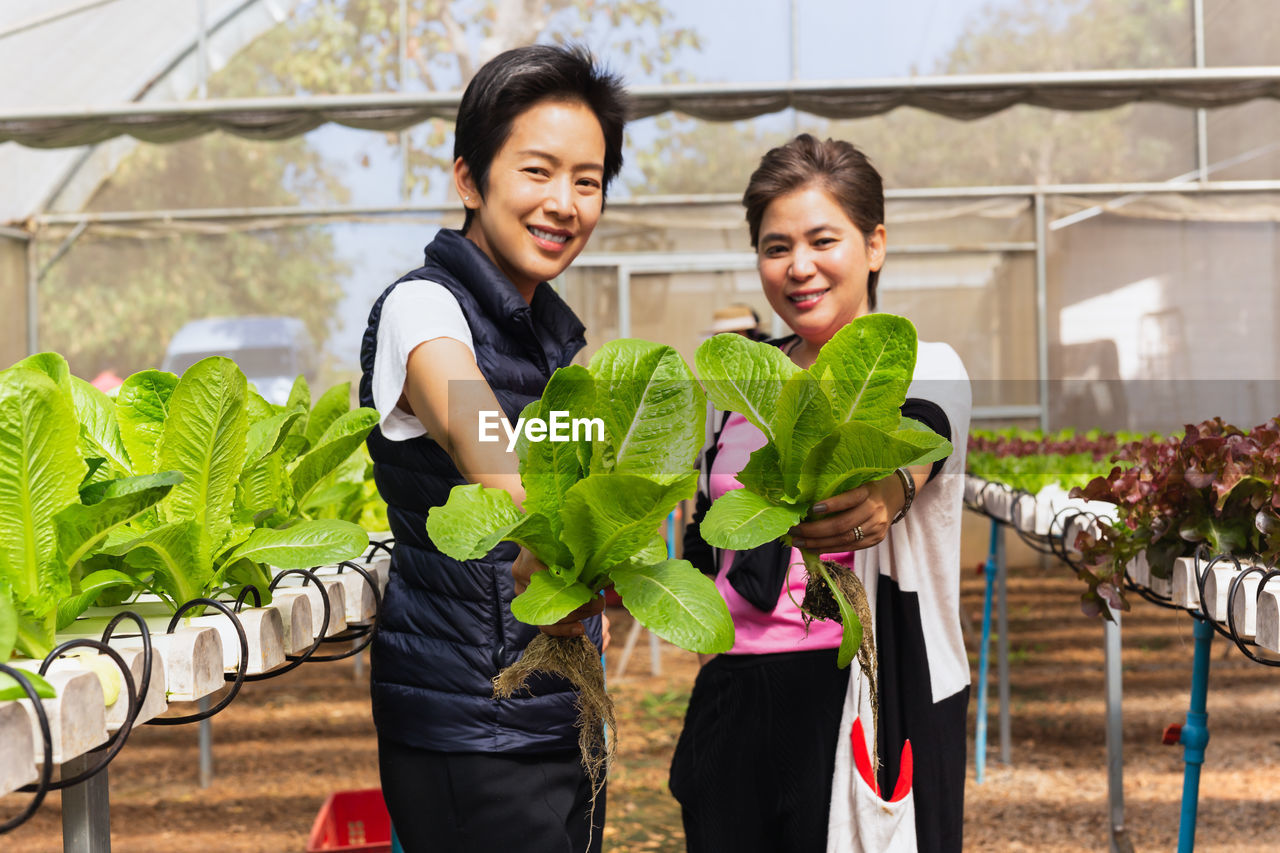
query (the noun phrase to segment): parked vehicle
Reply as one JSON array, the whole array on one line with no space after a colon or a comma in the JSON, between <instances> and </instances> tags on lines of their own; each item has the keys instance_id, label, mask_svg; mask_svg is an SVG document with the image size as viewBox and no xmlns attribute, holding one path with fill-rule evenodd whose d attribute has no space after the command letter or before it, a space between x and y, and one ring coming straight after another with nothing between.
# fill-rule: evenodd
<instances>
[{"instance_id":1,"label":"parked vehicle","mask_svg":"<svg viewBox=\"0 0 1280 853\"><path fill-rule=\"evenodd\" d=\"M161 368L179 375L201 359L220 354L234 360L257 390L270 402L278 405L286 402L294 379L301 374L314 383L315 351L314 342L301 319L283 316L208 317L186 323L171 339Z\"/></svg>"}]
</instances>

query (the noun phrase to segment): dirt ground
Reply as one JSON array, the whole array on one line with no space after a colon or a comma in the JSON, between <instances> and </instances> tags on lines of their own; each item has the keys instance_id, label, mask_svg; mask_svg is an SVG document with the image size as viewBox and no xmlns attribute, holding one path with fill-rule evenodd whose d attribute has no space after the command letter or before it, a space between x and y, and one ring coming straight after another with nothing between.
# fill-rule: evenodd
<instances>
[{"instance_id":1,"label":"dirt ground","mask_svg":"<svg viewBox=\"0 0 1280 853\"><path fill-rule=\"evenodd\" d=\"M376 760L367 689L367 668L358 676L351 661L308 665L277 680L246 685L241 696L213 722L215 778L208 790L197 787L197 727L141 727L110 768L113 849L122 853L302 851L315 814L329 791L378 786ZM993 747L984 785L975 784L971 767L966 789L966 849L987 851L1095 851L1107 849L1101 627L1079 614L1078 585L1062 568L1013 568L1009 585L1012 705L1012 765L1000 765ZM1211 741L1201 784L1197 850L1248 852L1274 848L1280 792L1280 733L1274 724L1280 703L1280 673L1249 662L1216 638L1209 697ZM632 624L621 610L615 616L609 667L620 720L621 758L610 775L606 851L683 851L679 810L666 789L667 770L697 665L694 656L664 644L659 675L652 675L647 635L638 643L624 678L618 678L619 659ZM1161 730L1185 719L1192 654L1190 618L1137 601L1124 626L1125 699L1124 704L1126 824L1137 851L1175 848L1182 780L1181 748L1160 745ZM60 797L53 793L30 822L0 839L0 849L10 853L61 850ZM981 627L982 577L967 571L963 584L963 606L974 628ZM0 799L0 816L13 815L25 801L14 794ZM994 702L990 725L994 744L997 729Z\"/></svg>"}]
</instances>

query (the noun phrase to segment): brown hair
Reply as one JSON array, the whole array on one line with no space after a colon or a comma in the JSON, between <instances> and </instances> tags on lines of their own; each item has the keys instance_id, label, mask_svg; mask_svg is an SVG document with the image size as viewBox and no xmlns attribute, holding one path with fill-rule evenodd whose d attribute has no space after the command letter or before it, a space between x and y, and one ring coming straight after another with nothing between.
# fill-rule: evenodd
<instances>
[{"instance_id":1,"label":"brown hair","mask_svg":"<svg viewBox=\"0 0 1280 853\"><path fill-rule=\"evenodd\" d=\"M779 197L812 184L818 185L833 198L866 239L884 220L884 195L882 178L864 153L849 142L831 139L821 142L807 132L766 153L751 176L743 197L752 248L757 250L761 223L767 206ZM868 276L867 289L869 305L873 311L876 305L876 288L879 270L872 270Z\"/></svg>"}]
</instances>

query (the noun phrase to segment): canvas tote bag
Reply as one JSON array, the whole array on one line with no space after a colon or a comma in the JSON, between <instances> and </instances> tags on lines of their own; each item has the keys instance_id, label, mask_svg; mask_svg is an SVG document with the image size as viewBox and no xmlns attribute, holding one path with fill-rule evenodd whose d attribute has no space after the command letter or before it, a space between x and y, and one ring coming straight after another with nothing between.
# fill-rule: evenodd
<instances>
[{"instance_id":1,"label":"canvas tote bag","mask_svg":"<svg viewBox=\"0 0 1280 853\"><path fill-rule=\"evenodd\" d=\"M827 853L916 853L915 811L912 790L913 765L910 741L904 745L899 778L889 799L883 799L870 760L869 738L876 734L862 723L873 719L869 686L855 662L852 666L837 744L828 831Z\"/></svg>"}]
</instances>

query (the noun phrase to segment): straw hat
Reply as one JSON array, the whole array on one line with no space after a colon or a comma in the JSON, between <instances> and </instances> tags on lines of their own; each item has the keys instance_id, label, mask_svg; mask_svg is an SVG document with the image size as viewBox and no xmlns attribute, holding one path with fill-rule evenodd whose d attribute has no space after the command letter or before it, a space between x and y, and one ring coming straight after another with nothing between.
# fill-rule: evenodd
<instances>
[{"instance_id":1,"label":"straw hat","mask_svg":"<svg viewBox=\"0 0 1280 853\"><path fill-rule=\"evenodd\" d=\"M727 307L716 309L713 315L713 325L708 331L712 334L753 330L758 327L759 321L754 312L748 305L732 305Z\"/></svg>"}]
</instances>

